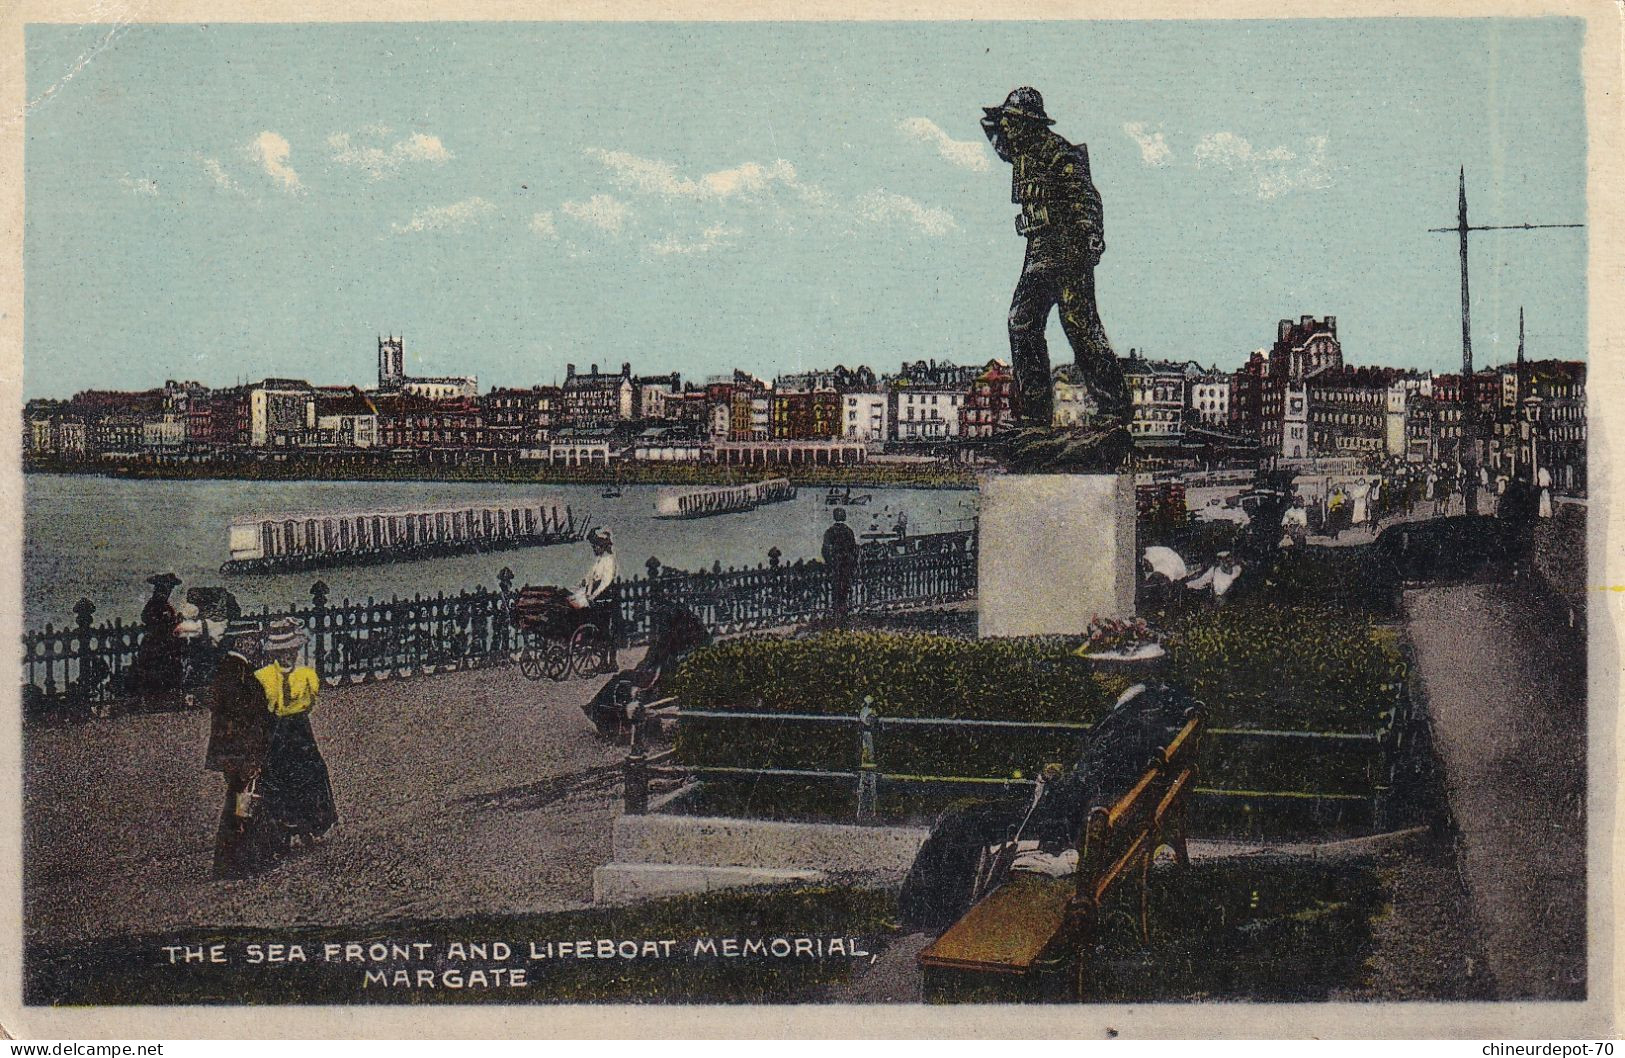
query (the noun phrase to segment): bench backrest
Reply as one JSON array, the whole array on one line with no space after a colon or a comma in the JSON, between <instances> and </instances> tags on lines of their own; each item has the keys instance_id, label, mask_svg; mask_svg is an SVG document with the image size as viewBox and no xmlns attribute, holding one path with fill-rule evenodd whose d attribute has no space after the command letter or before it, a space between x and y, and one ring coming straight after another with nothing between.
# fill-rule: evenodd
<instances>
[{"instance_id":1,"label":"bench backrest","mask_svg":"<svg viewBox=\"0 0 1625 1058\"><path fill-rule=\"evenodd\" d=\"M1142 858L1155 854L1155 848L1147 848L1162 831L1163 824L1193 786L1196 761L1204 719L1199 709L1189 710L1185 723L1165 747L1157 751L1136 783L1111 806L1095 807L1089 814L1080 845L1076 899L1090 906L1097 906L1116 882Z\"/></svg>"}]
</instances>

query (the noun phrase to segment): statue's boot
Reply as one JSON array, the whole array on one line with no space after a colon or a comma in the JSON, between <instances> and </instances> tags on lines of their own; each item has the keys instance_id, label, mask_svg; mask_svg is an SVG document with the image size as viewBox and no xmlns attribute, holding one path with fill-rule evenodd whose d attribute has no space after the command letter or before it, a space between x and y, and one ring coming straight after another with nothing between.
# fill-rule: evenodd
<instances>
[{"instance_id":1,"label":"statue's boot","mask_svg":"<svg viewBox=\"0 0 1625 1058\"><path fill-rule=\"evenodd\" d=\"M1132 436L1124 422L1114 418L1104 418L1086 425L1070 427L1018 426L995 437L993 448L1000 461L1013 473L1086 473L1115 472L1125 462L1133 446Z\"/></svg>"}]
</instances>

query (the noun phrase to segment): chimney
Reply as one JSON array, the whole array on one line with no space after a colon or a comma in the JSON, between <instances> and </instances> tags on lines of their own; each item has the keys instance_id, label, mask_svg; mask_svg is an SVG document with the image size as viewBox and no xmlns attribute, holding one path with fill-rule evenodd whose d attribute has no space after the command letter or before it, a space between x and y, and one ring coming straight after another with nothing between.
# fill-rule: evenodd
<instances>
[{"instance_id":1,"label":"chimney","mask_svg":"<svg viewBox=\"0 0 1625 1058\"><path fill-rule=\"evenodd\" d=\"M621 373L623 377L629 378L631 374L631 367L629 362L623 362Z\"/></svg>"},{"instance_id":2,"label":"chimney","mask_svg":"<svg viewBox=\"0 0 1625 1058\"><path fill-rule=\"evenodd\" d=\"M1313 322L1313 316L1307 314L1300 317L1300 326L1305 329L1309 329Z\"/></svg>"},{"instance_id":3,"label":"chimney","mask_svg":"<svg viewBox=\"0 0 1625 1058\"><path fill-rule=\"evenodd\" d=\"M1278 324L1278 340L1283 342L1287 340L1292 327L1292 323L1290 319L1281 319Z\"/></svg>"},{"instance_id":4,"label":"chimney","mask_svg":"<svg viewBox=\"0 0 1625 1058\"><path fill-rule=\"evenodd\" d=\"M598 366L595 362L590 364L590 375L594 376L598 376Z\"/></svg>"},{"instance_id":5,"label":"chimney","mask_svg":"<svg viewBox=\"0 0 1625 1058\"><path fill-rule=\"evenodd\" d=\"M566 368L566 381L573 379L575 375L575 365L572 363L567 363Z\"/></svg>"},{"instance_id":6,"label":"chimney","mask_svg":"<svg viewBox=\"0 0 1625 1058\"><path fill-rule=\"evenodd\" d=\"M1336 335L1336 316L1328 315L1325 319L1325 324L1326 328L1334 338Z\"/></svg>"}]
</instances>

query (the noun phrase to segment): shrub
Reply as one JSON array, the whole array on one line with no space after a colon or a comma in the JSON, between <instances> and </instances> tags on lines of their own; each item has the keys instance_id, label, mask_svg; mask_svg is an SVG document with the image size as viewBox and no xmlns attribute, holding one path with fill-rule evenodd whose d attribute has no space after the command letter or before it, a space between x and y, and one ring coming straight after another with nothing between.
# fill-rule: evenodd
<instances>
[{"instance_id":1,"label":"shrub","mask_svg":"<svg viewBox=\"0 0 1625 1058\"><path fill-rule=\"evenodd\" d=\"M1366 618L1341 610L1254 605L1199 612L1176 619L1168 629L1170 644L1169 677L1207 705L1214 726L1362 733L1372 731L1393 697L1384 687L1403 678L1403 662L1391 637L1379 634Z\"/></svg>"},{"instance_id":2,"label":"shrub","mask_svg":"<svg viewBox=\"0 0 1625 1058\"><path fill-rule=\"evenodd\" d=\"M1124 679L1098 676L1071 654L1081 640L1058 637L969 641L937 636L832 632L801 639L749 638L718 644L688 656L675 675L671 691L689 709L855 717L866 695L873 698L876 712L886 718L933 718L1093 723L1126 687ZM678 755L689 764L732 767L854 771L859 757L859 732L855 724L794 720L713 719L685 717L677 738ZM881 770L897 774L1003 777L1069 756L1078 734L979 728L893 727L886 727L875 740Z\"/></svg>"},{"instance_id":3,"label":"shrub","mask_svg":"<svg viewBox=\"0 0 1625 1058\"><path fill-rule=\"evenodd\" d=\"M1094 723L1129 683L1123 676L1102 676L1072 654L1078 638L1054 637L968 641L933 636L868 633L828 633L801 639L749 638L718 644L689 655L673 678L672 693L690 710L771 714L761 719L684 717L676 740L679 759L696 766L855 772L860 753L860 732L855 724L803 720L785 714L855 717L866 695L881 717ZM1371 734L1392 698L1384 687L1402 673L1398 651L1363 618L1343 611L1240 606L1186 615L1169 626L1168 677L1206 703L1213 726ZM887 725L874 740L880 771L893 774L1003 778L1076 757L1081 733ZM1230 785L1254 789L1311 789L1322 771L1329 789L1356 794L1365 782L1375 746L1365 743L1299 753L1297 746L1231 740L1212 772Z\"/></svg>"},{"instance_id":4,"label":"shrub","mask_svg":"<svg viewBox=\"0 0 1625 1058\"><path fill-rule=\"evenodd\" d=\"M832 632L796 639L750 637L717 644L688 656L675 674L671 690L687 708L854 715L867 695L886 716L1090 722L1111 705L1123 682L1094 675L1087 664L1071 656L1082 638L1040 637L970 641L937 636Z\"/></svg>"},{"instance_id":5,"label":"shrub","mask_svg":"<svg viewBox=\"0 0 1625 1058\"><path fill-rule=\"evenodd\" d=\"M1399 583L1393 564L1371 545L1348 547L1307 547L1287 549L1281 553L1273 569L1266 571L1258 593L1273 605L1309 605L1352 610L1386 618L1397 614Z\"/></svg>"}]
</instances>

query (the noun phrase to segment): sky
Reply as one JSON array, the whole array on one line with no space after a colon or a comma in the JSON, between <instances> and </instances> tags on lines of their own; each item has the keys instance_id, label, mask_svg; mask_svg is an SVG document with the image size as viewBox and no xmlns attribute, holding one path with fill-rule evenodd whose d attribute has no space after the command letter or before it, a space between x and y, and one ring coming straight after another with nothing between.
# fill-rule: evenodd
<instances>
[{"instance_id":1,"label":"sky","mask_svg":"<svg viewBox=\"0 0 1625 1058\"><path fill-rule=\"evenodd\" d=\"M903 360L1009 358L1005 319L1025 244L1013 229L1009 173L980 134L980 112L1020 84L1038 87L1061 135L1087 143L1105 209L1107 250L1096 274L1101 315L1116 349L1233 368L1273 339L1278 318L1337 315L1346 361L1449 371L1460 365L1459 269L1455 225L1458 168L1464 166L1473 224L1559 223L1585 220L1585 141L1579 19L1295 21L1291 22L164 25L27 27L25 396L66 396L85 387L142 388L181 378L218 386L270 376L371 384L379 335L405 335L409 374L477 374L482 387L558 382L569 363L706 377L739 367L765 375L839 363L894 371ZM1562 230L1474 235L1471 252L1475 352L1481 365L1514 356L1519 306L1527 307L1530 357L1585 357L1586 231ZM1052 322L1052 360L1070 358Z\"/></svg>"}]
</instances>

